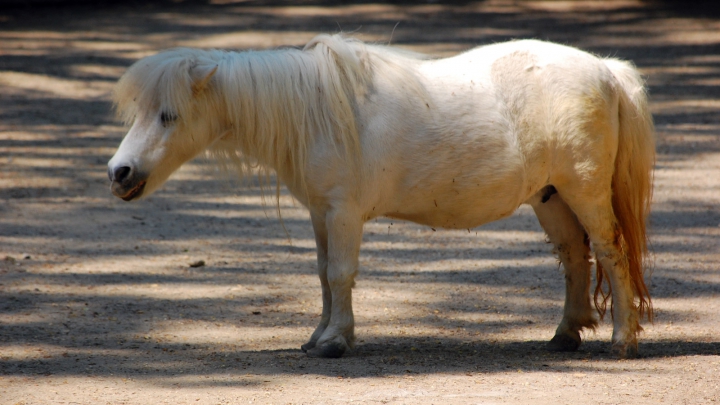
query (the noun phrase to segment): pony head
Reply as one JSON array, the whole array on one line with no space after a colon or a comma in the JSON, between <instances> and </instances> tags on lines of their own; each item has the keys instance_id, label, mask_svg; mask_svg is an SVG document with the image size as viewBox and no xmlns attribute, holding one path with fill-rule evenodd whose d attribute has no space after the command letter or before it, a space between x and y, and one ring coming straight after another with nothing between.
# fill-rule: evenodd
<instances>
[{"instance_id":1,"label":"pony head","mask_svg":"<svg viewBox=\"0 0 720 405\"><path fill-rule=\"evenodd\" d=\"M370 80L370 66L364 46L360 43L337 36L319 35L303 49L284 49L261 51L231 52L182 48L166 51L140 60L130 67L117 84L114 96L117 112L131 127L109 165L108 173L112 183L111 190L117 196L127 201L151 194L181 165L206 150L217 159L221 167L235 168L240 176L253 172L264 175L274 171L284 183L293 183L295 189L305 190L306 169L309 151L316 142L325 142L353 162L360 149L354 109L356 97L363 94Z\"/></svg>"},{"instance_id":2,"label":"pony head","mask_svg":"<svg viewBox=\"0 0 720 405\"><path fill-rule=\"evenodd\" d=\"M206 51L187 49L174 49L141 59L129 68L117 84L114 97L117 112L131 127L121 143L117 151L108 164L108 175L112 183L111 190L114 195L127 201L151 194L165 182L171 173L206 149L222 133L221 122L215 113L212 120L207 119L206 109L211 107L213 90L211 83L218 68L218 51Z\"/></svg>"}]
</instances>

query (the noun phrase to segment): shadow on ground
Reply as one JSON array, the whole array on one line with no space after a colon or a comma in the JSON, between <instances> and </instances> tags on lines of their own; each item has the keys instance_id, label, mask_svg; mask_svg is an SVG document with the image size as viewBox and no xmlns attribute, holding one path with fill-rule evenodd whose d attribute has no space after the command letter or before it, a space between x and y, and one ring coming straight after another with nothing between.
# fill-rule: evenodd
<instances>
[{"instance_id":1,"label":"shadow on ground","mask_svg":"<svg viewBox=\"0 0 720 405\"><path fill-rule=\"evenodd\" d=\"M222 201L222 195L238 193L221 180L207 181L212 169L196 163L204 177L169 183L157 196L135 206L110 202L104 166L124 132L112 115L109 91L123 70L142 55L167 47L197 43L240 49L301 44L315 33L342 31L439 55L450 54L478 45L522 37L548 39L631 60L650 75L649 85L659 137L659 169L719 150L720 116L716 111L720 69L720 39L704 32L693 21L714 19L718 8L688 8L671 1L599 11L579 9L562 12L534 8L530 2L506 8L471 2L436 4L409 1L379 4L370 2L237 3L218 6L201 2L146 2L59 6L17 6L0 10L0 73L0 169L5 179L29 179L0 183L0 237L10 255L0 266L0 312L5 320L0 325L0 347L16 348L1 357L0 372L4 375L135 375L151 377L218 373L267 375L281 373L357 377L431 373L526 371L583 371L581 363L566 363L566 359L608 360L608 342L591 340L575 354L553 354L542 349L561 313L563 284L536 220L525 211L501 223L480 227L481 236L452 233L436 244L428 228L382 222L365 237L361 282L401 290L437 284L462 288L454 301L416 303L429 314L471 314L480 320L439 320L437 315L403 318L400 325L421 325L439 333L432 337L367 335L352 354L342 361L311 360L296 350L318 321L316 312L289 310L299 299L292 292L296 280L314 280L314 252L309 221L301 215L283 219L294 244L260 202L257 187L239 191L246 200ZM682 197L682 210L657 209L652 216L654 237L694 234L699 242L685 247L671 241L654 242L655 253L699 254L715 244L715 234L695 234L694 229L720 223L719 208ZM652 283L655 298L717 298L720 284L702 282L658 264ZM720 343L688 340L641 342L644 360L690 355L717 356ZM162 323L227 330L236 336L233 344L184 343L156 337ZM195 254L198 241L211 241L210 249L235 252L243 259L209 258L206 267L190 270L184 257L162 272L142 271L138 261ZM293 337L276 350L246 348L245 330L263 330L265 342L289 332ZM213 297L182 297L154 293L154 286L205 288ZM540 336L529 341L496 340L498 334L532 325ZM128 262L127 271L89 272L87 267L112 261ZM487 294L469 303L464 300L476 286ZM532 236L512 244L503 242L512 233ZM664 320L683 320L687 314L665 311ZM462 339L438 332L443 329L462 330ZM297 295L319 298L315 285ZM236 284L244 287L243 294L228 293ZM516 319L494 319L500 314L513 314ZM668 19L676 19L673 32L668 32ZM371 367L356 372L359 361ZM427 269L435 261L442 269Z\"/></svg>"}]
</instances>

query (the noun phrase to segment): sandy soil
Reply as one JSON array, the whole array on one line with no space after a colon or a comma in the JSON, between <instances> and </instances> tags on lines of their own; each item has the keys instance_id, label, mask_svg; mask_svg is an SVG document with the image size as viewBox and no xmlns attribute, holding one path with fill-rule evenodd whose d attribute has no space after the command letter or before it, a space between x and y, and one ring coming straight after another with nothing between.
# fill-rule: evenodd
<instances>
[{"instance_id":1,"label":"sandy soil","mask_svg":"<svg viewBox=\"0 0 720 405\"><path fill-rule=\"evenodd\" d=\"M237 404L252 403L531 404L711 403L720 401L720 237L720 14L717 6L693 9L690 2L459 2L451 4L408 2L394 4L311 2L298 4L218 1L213 4L182 2L0 8L0 404ZM367 224L355 301L358 347L340 360L308 359L299 349L319 320L320 303L313 240L306 212L285 195L280 200L289 238L252 183L245 187L214 176L211 162L197 161L180 170L161 191L143 202L128 204L110 196L104 166L125 132L113 117L109 95L114 82L133 61L161 49L180 45L240 49L302 44L316 33L340 31L437 55L449 55L477 45L518 37L544 38L635 61L648 77L658 134L656 192L651 221L655 269L649 279L657 317L641 336L641 359L617 361L608 354L611 328L607 321L573 354L548 353L543 349L560 319L564 288L558 266L531 211L523 208L507 220L469 231L437 231L411 224L382 220ZM201 259L205 266L189 267Z\"/></svg>"}]
</instances>

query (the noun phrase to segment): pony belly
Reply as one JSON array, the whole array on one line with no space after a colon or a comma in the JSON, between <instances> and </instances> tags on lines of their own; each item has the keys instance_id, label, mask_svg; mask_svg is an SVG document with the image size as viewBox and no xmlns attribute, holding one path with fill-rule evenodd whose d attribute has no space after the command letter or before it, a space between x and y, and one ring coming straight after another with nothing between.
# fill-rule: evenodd
<instances>
[{"instance_id":1,"label":"pony belly","mask_svg":"<svg viewBox=\"0 0 720 405\"><path fill-rule=\"evenodd\" d=\"M519 205L514 198L503 197L494 198L466 195L462 199L459 194L455 198L440 194L433 196L415 198L413 202L406 200L404 204L399 204L397 209L385 213L385 216L410 221L427 226L451 229L466 229L475 227L510 216L516 210Z\"/></svg>"},{"instance_id":2,"label":"pony belly","mask_svg":"<svg viewBox=\"0 0 720 405\"><path fill-rule=\"evenodd\" d=\"M507 217L513 213L515 209L502 212L494 212L490 213L484 212L436 212L432 211L420 212L393 212L385 214L388 217L406 220L435 228L436 227L450 229L467 229L472 228Z\"/></svg>"}]
</instances>

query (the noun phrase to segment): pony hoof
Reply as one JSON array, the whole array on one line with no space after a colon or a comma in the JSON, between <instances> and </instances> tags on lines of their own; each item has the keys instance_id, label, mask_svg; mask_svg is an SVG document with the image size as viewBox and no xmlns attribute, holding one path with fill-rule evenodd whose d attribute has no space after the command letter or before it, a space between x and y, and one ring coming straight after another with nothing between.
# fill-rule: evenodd
<instances>
[{"instance_id":1,"label":"pony hoof","mask_svg":"<svg viewBox=\"0 0 720 405\"><path fill-rule=\"evenodd\" d=\"M318 346L317 346L307 351L308 357L317 358L338 358L342 357L346 350L346 346L336 342L328 342Z\"/></svg>"},{"instance_id":2,"label":"pony hoof","mask_svg":"<svg viewBox=\"0 0 720 405\"><path fill-rule=\"evenodd\" d=\"M310 341L305 344L301 345L301 350L305 353L306 353L310 350L316 347L316 342L314 342Z\"/></svg>"},{"instance_id":3,"label":"pony hoof","mask_svg":"<svg viewBox=\"0 0 720 405\"><path fill-rule=\"evenodd\" d=\"M555 352L569 352L578 350L581 343L581 339L578 333L577 337L564 334L556 335L547 343L546 347L548 351Z\"/></svg>"},{"instance_id":4,"label":"pony hoof","mask_svg":"<svg viewBox=\"0 0 720 405\"><path fill-rule=\"evenodd\" d=\"M619 359L630 359L638 357L638 349L637 344L629 344L617 343L612 345L611 351L612 355Z\"/></svg>"}]
</instances>

